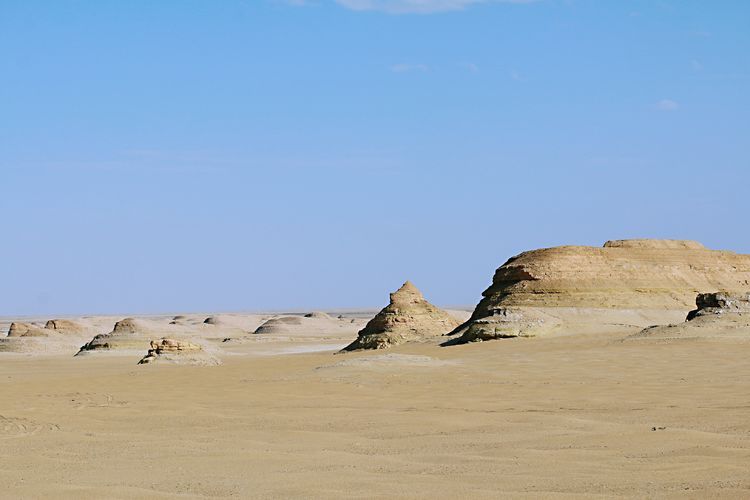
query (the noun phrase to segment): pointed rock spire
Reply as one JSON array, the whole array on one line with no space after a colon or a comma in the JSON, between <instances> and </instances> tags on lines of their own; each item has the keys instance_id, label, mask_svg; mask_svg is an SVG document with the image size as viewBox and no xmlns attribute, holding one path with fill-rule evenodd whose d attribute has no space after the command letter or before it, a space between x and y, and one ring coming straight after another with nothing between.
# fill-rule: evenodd
<instances>
[{"instance_id":1,"label":"pointed rock spire","mask_svg":"<svg viewBox=\"0 0 750 500\"><path fill-rule=\"evenodd\" d=\"M367 324L358 334L358 338L343 350L348 351L362 349L380 349L410 341L423 340L430 337L443 335L458 326L459 321L446 312L425 300L421 293L410 281L406 281L398 290L390 294L390 303L373 318Z\"/></svg>"}]
</instances>

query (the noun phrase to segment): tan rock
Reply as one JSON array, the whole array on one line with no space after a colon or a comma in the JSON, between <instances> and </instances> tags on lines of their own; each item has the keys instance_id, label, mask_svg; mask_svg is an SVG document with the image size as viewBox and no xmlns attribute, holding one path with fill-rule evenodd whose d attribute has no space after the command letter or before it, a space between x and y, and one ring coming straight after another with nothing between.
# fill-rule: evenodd
<instances>
[{"instance_id":1,"label":"tan rock","mask_svg":"<svg viewBox=\"0 0 750 500\"><path fill-rule=\"evenodd\" d=\"M253 334L293 337L309 337L325 338L329 337L348 338L356 333L363 323L361 320L352 320L341 318L335 318L325 313L310 313L303 315L289 315L273 317L264 322L255 330Z\"/></svg>"},{"instance_id":2,"label":"tan rock","mask_svg":"<svg viewBox=\"0 0 750 500\"><path fill-rule=\"evenodd\" d=\"M688 313L685 323L651 326L634 335L627 337L626 341L648 340L653 341L666 341L692 339L704 339L721 340L738 339L750 341L750 291L742 293L732 293L724 291L700 294L696 297L696 308Z\"/></svg>"},{"instance_id":3,"label":"tan rock","mask_svg":"<svg viewBox=\"0 0 750 500\"><path fill-rule=\"evenodd\" d=\"M459 342L554 333L574 315L579 322L599 321L602 312L635 311L643 318L663 320L686 314L698 293L719 289L735 291L750 287L750 256L707 249L697 242L677 240L616 240L607 242L602 248L578 246L567 246L528 251L510 259L496 271L492 284L484 293L469 321L453 332Z\"/></svg>"},{"instance_id":4,"label":"tan rock","mask_svg":"<svg viewBox=\"0 0 750 500\"><path fill-rule=\"evenodd\" d=\"M63 319L53 319L46 322L45 329L49 330L53 330L58 332L79 334L87 331L87 327L78 322L73 320Z\"/></svg>"},{"instance_id":5,"label":"tan rock","mask_svg":"<svg viewBox=\"0 0 750 500\"><path fill-rule=\"evenodd\" d=\"M7 336L10 337L45 337L50 334L42 328L31 323L17 322L12 322L9 328Z\"/></svg>"},{"instance_id":6,"label":"tan rock","mask_svg":"<svg viewBox=\"0 0 750 500\"><path fill-rule=\"evenodd\" d=\"M200 345L185 341L164 338L159 341L150 341L150 348L147 353L139 362L139 364L147 364L157 362L166 362L182 364L216 365L221 364L219 359L207 354Z\"/></svg>"},{"instance_id":7,"label":"tan rock","mask_svg":"<svg viewBox=\"0 0 750 500\"><path fill-rule=\"evenodd\" d=\"M411 341L420 341L445 334L460 324L456 318L425 300L421 293L411 282L407 281L400 289L390 295L390 303L373 318L367 324L358 334L358 338L343 350L348 351L362 349L380 349Z\"/></svg>"},{"instance_id":8,"label":"tan rock","mask_svg":"<svg viewBox=\"0 0 750 500\"><path fill-rule=\"evenodd\" d=\"M92 340L82 346L79 351L78 355L98 351L129 351L136 350L141 351L148 348L150 340L158 331L153 325L146 321L132 318L126 318L115 323L112 331L108 333L94 336Z\"/></svg>"}]
</instances>

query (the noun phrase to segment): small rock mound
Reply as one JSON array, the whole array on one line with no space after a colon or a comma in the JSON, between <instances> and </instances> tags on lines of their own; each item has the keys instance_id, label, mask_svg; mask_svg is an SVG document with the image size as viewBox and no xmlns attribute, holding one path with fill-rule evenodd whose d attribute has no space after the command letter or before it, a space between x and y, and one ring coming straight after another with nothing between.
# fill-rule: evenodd
<instances>
[{"instance_id":1,"label":"small rock mound","mask_svg":"<svg viewBox=\"0 0 750 500\"><path fill-rule=\"evenodd\" d=\"M148 353L139 362L139 364L146 364L158 362L167 362L179 364L220 365L220 361L216 358L207 354L200 345L184 341L164 338L159 341L151 341Z\"/></svg>"},{"instance_id":2,"label":"small rock mound","mask_svg":"<svg viewBox=\"0 0 750 500\"><path fill-rule=\"evenodd\" d=\"M660 340L664 341L682 339L741 339L750 340L750 292L741 293L719 292L699 294L696 298L696 309L689 312L685 322L680 324L662 325L649 327L636 334L629 336L624 340Z\"/></svg>"},{"instance_id":3,"label":"small rock mound","mask_svg":"<svg viewBox=\"0 0 750 500\"><path fill-rule=\"evenodd\" d=\"M390 295L390 303L373 318L367 324L358 334L358 338L342 350L347 351L363 349L381 349L411 341L420 341L445 334L458 326L459 321L449 314L425 300L421 293L411 282L407 281L400 289Z\"/></svg>"},{"instance_id":4,"label":"small rock mound","mask_svg":"<svg viewBox=\"0 0 750 500\"><path fill-rule=\"evenodd\" d=\"M297 316L281 316L283 317L272 318L261 325L253 332L256 334L268 334L289 333L294 331L296 327L302 326L304 321L303 317Z\"/></svg>"}]
</instances>

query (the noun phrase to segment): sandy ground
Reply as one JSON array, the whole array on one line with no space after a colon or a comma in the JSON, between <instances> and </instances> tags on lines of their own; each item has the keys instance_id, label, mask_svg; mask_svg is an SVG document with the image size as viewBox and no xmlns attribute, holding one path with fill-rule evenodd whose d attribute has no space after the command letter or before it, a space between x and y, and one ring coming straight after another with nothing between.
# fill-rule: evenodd
<instances>
[{"instance_id":1,"label":"sandy ground","mask_svg":"<svg viewBox=\"0 0 750 500\"><path fill-rule=\"evenodd\" d=\"M130 356L35 356L8 354L0 356L0 498L330 498L334 497L379 498L601 497L750 498L750 342L705 340L666 342L619 342L628 332L546 338L510 339L458 346L406 345L385 351L332 354L345 339L240 343L225 354L222 367L138 366Z\"/></svg>"}]
</instances>

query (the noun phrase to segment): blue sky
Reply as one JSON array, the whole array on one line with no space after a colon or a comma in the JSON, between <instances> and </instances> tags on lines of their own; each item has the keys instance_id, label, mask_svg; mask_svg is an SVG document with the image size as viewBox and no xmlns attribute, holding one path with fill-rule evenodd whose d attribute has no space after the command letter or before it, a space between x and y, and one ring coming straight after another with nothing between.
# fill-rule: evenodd
<instances>
[{"instance_id":1,"label":"blue sky","mask_svg":"<svg viewBox=\"0 0 750 500\"><path fill-rule=\"evenodd\" d=\"M750 177L750 3L744 1L566 0L510 1L474 0L131 0L2 0L0 12L0 315L378 307L407 278L438 304L474 304L490 281L495 268L520 250L565 244L599 244L613 238L658 237L698 239L711 247L750 253L750 233L746 219Z\"/></svg>"}]
</instances>

